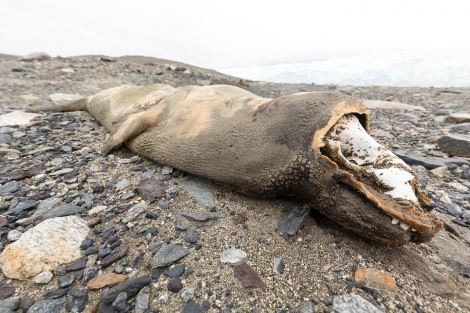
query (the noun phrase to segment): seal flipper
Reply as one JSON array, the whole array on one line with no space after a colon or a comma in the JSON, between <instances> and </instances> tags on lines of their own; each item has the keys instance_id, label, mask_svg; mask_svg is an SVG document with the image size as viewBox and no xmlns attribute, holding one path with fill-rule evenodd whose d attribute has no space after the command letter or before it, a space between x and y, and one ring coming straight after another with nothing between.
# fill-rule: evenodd
<instances>
[{"instance_id":1,"label":"seal flipper","mask_svg":"<svg viewBox=\"0 0 470 313\"><path fill-rule=\"evenodd\" d=\"M136 137L148 129L156 123L158 117L163 110L162 106L157 105L145 111L128 116L124 122L119 126L117 130L108 136L105 142L101 151L104 154L108 154L110 151L124 143L128 140L132 139Z\"/></svg>"},{"instance_id":2,"label":"seal flipper","mask_svg":"<svg viewBox=\"0 0 470 313\"><path fill-rule=\"evenodd\" d=\"M56 105L38 105L27 107L26 106L25 110L34 112L47 111L57 112L76 111L88 111L87 104L88 106L89 99L87 98L82 98L77 100L76 100L62 104Z\"/></svg>"}]
</instances>

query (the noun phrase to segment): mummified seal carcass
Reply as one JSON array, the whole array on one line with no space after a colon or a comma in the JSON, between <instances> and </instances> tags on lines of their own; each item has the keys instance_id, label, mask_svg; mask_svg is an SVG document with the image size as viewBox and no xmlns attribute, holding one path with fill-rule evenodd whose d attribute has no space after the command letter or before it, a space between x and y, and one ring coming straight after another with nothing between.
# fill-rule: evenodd
<instances>
[{"instance_id":1,"label":"mummified seal carcass","mask_svg":"<svg viewBox=\"0 0 470 313\"><path fill-rule=\"evenodd\" d=\"M299 93L274 99L262 98L242 89L226 85L174 87L158 84L151 86L122 86L102 91L95 95L60 106L32 106L33 111L58 111L87 110L111 133L104 143L103 152L107 153L123 143L135 153L181 170L233 186L242 193L266 197L293 196L301 199L324 215L360 235L389 244L399 245L411 242L428 242L444 225L427 212L427 198L419 189L416 173L401 160L369 136L369 118L364 106L355 99L337 92L319 92Z\"/></svg>"}]
</instances>

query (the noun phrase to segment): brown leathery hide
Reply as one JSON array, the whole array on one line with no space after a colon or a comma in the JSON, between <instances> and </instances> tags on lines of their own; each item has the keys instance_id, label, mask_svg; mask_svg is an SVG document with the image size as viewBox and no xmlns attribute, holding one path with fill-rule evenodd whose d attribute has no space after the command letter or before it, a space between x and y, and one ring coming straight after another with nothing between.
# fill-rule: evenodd
<instances>
[{"instance_id":1,"label":"brown leathery hide","mask_svg":"<svg viewBox=\"0 0 470 313\"><path fill-rule=\"evenodd\" d=\"M415 173L405 165L395 165L398 175L410 173L411 180L401 183L414 193L412 200L403 199L398 195L390 196L392 187L388 186L375 175L378 165L356 165L345 153L345 145L351 143L329 140L341 134L343 117L352 117L359 122L365 133L369 131L369 119L366 109L358 100L337 92L321 92L299 93L274 99L262 98L240 88L226 85L174 87L157 84L150 87L122 86L102 91L96 95L60 106L46 106L30 107L34 111L57 111L86 110L98 120L110 134L103 146L103 152L107 153L123 143L135 153L189 173L227 184L245 194L264 197L292 196L303 200L314 209L348 229L362 236L393 245L429 241L442 227L442 223L431 216L425 209L428 199L420 192Z\"/></svg>"}]
</instances>

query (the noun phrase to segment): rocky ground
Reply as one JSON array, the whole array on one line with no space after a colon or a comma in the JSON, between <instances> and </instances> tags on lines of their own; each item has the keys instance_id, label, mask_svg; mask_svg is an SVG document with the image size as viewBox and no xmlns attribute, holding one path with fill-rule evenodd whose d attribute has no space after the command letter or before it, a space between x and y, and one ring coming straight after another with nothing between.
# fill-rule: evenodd
<instances>
[{"instance_id":1,"label":"rocky ground","mask_svg":"<svg viewBox=\"0 0 470 313\"><path fill-rule=\"evenodd\" d=\"M0 55L0 115L0 174L0 312L82 312L314 312L366 312L466 312L470 311L469 268L470 170L469 136L470 88L398 88L371 86L324 86L312 84L280 84L247 81L177 62L143 57L122 57L86 56L52 59L39 55L23 60L16 56ZM445 222L445 228L430 243L391 247L355 236L301 204L289 199L264 200L245 197L227 188L134 155L123 147L105 156L98 152L106 134L103 128L86 112L42 114L24 125L8 127L7 114L34 104L48 104L93 94L104 89L124 84L148 85L154 83L166 83L176 86L188 85L233 84L265 97L275 97L300 91L337 90L365 100L378 99L389 103L370 102L372 135L381 143L401 156L418 172L422 186L432 200L435 215Z\"/></svg>"}]
</instances>

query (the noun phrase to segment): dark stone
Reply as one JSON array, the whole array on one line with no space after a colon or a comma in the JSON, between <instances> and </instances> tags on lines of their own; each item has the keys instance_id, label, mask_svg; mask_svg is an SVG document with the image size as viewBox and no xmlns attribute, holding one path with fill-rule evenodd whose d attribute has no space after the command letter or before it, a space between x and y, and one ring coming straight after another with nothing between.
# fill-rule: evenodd
<instances>
[{"instance_id":1,"label":"dark stone","mask_svg":"<svg viewBox=\"0 0 470 313\"><path fill-rule=\"evenodd\" d=\"M143 260L143 258L141 254L137 253L138 254L133 255L129 263L129 267L134 268L138 268L141 264Z\"/></svg>"},{"instance_id":2,"label":"dark stone","mask_svg":"<svg viewBox=\"0 0 470 313\"><path fill-rule=\"evenodd\" d=\"M160 278L161 274L161 272L157 270L158 271L153 272L151 278L154 280L158 280Z\"/></svg>"},{"instance_id":3,"label":"dark stone","mask_svg":"<svg viewBox=\"0 0 470 313\"><path fill-rule=\"evenodd\" d=\"M170 200L178 196L179 192L178 194L178 191L173 187L170 188L165 191L165 198L168 200Z\"/></svg>"},{"instance_id":4,"label":"dark stone","mask_svg":"<svg viewBox=\"0 0 470 313\"><path fill-rule=\"evenodd\" d=\"M16 181L12 181L6 183L1 186L0 187L0 195L11 194L15 192L20 188L20 184Z\"/></svg>"},{"instance_id":5,"label":"dark stone","mask_svg":"<svg viewBox=\"0 0 470 313\"><path fill-rule=\"evenodd\" d=\"M27 177L31 177L36 175L40 173L44 168L44 166L42 165L36 165L27 170L16 170L8 172L2 175L2 179L11 180L20 180Z\"/></svg>"},{"instance_id":6,"label":"dark stone","mask_svg":"<svg viewBox=\"0 0 470 313\"><path fill-rule=\"evenodd\" d=\"M145 215L145 217L152 220L156 220L160 215L160 213L156 211L151 211L153 212L147 212Z\"/></svg>"},{"instance_id":7,"label":"dark stone","mask_svg":"<svg viewBox=\"0 0 470 313\"><path fill-rule=\"evenodd\" d=\"M3 213L3 215L17 215L23 211L33 209L31 208L35 208L38 203L38 201L34 200L27 200L19 202L14 208L13 208Z\"/></svg>"},{"instance_id":8,"label":"dark stone","mask_svg":"<svg viewBox=\"0 0 470 313\"><path fill-rule=\"evenodd\" d=\"M99 268L97 267L92 267L84 270L84 274L83 284L85 285L92 279L98 276L99 270Z\"/></svg>"},{"instance_id":9,"label":"dark stone","mask_svg":"<svg viewBox=\"0 0 470 313\"><path fill-rule=\"evenodd\" d=\"M62 307L65 303L66 299L66 297L59 297L61 298L52 299L48 299L36 302L32 305L31 305L27 311L27 313L55 313L60 312Z\"/></svg>"},{"instance_id":10,"label":"dark stone","mask_svg":"<svg viewBox=\"0 0 470 313\"><path fill-rule=\"evenodd\" d=\"M204 300L202 304L202 305L205 310L209 310L211 306L210 302L208 300Z\"/></svg>"},{"instance_id":11,"label":"dark stone","mask_svg":"<svg viewBox=\"0 0 470 313\"><path fill-rule=\"evenodd\" d=\"M142 197L145 201L153 202L154 200L164 198L166 195L165 191L169 189L167 185L161 181L153 178L149 178L141 181L139 183L135 188L135 189Z\"/></svg>"},{"instance_id":12,"label":"dark stone","mask_svg":"<svg viewBox=\"0 0 470 313\"><path fill-rule=\"evenodd\" d=\"M26 300L23 304L22 309L22 311L23 313L28 311L28 310L35 302L35 300L31 299Z\"/></svg>"},{"instance_id":13,"label":"dark stone","mask_svg":"<svg viewBox=\"0 0 470 313\"><path fill-rule=\"evenodd\" d=\"M298 232L305 222L310 213L310 208L304 204L298 203L288 203L285 207L281 214L281 219L278 223L278 227L281 231L290 235L294 235Z\"/></svg>"},{"instance_id":14,"label":"dark stone","mask_svg":"<svg viewBox=\"0 0 470 313\"><path fill-rule=\"evenodd\" d=\"M92 246L94 242L94 240L95 239L87 238L83 240L80 246L80 248L81 250L85 250Z\"/></svg>"},{"instance_id":15,"label":"dark stone","mask_svg":"<svg viewBox=\"0 0 470 313\"><path fill-rule=\"evenodd\" d=\"M16 289L12 286L8 284L4 283L1 283L0 286L0 300L6 299L14 294Z\"/></svg>"},{"instance_id":16,"label":"dark stone","mask_svg":"<svg viewBox=\"0 0 470 313\"><path fill-rule=\"evenodd\" d=\"M181 312L182 313L204 313L204 309L197 303L192 300L189 300Z\"/></svg>"},{"instance_id":17,"label":"dark stone","mask_svg":"<svg viewBox=\"0 0 470 313\"><path fill-rule=\"evenodd\" d=\"M78 270L82 269L86 267L87 258L85 257L83 257L74 261L70 264L65 267L66 272Z\"/></svg>"},{"instance_id":18,"label":"dark stone","mask_svg":"<svg viewBox=\"0 0 470 313\"><path fill-rule=\"evenodd\" d=\"M128 297L126 292L120 292L116 298L112 303L113 308L117 309L120 312L125 310L127 306L127 299Z\"/></svg>"},{"instance_id":19,"label":"dark stone","mask_svg":"<svg viewBox=\"0 0 470 313\"><path fill-rule=\"evenodd\" d=\"M405 150L396 150L392 152L398 156L409 165L421 165L428 169L432 169L444 166L446 166L449 168L454 168L458 166L466 164L470 166L470 162L463 159L455 158L441 158L435 157L431 159L431 158L424 157L413 154Z\"/></svg>"},{"instance_id":20,"label":"dark stone","mask_svg":"<svg viewBox=\"0 0 470 313\"><path fill-rule=\"evenodd\" d=\"M65 275L58 278L58 284L59 288L64 288L68 287L74 282L75 278L74 276L69 275Z\"/></svg>"},{"instance_id":21,"label":"dark stone","mask_svg":"<svg viewBox=\"0 0 470 313\"><path fill-rule=\"evenodd\" d=\"M470 136L466 135L454 134L446 134L437 141L437 145L439 146L440 150L454 156L470 157Z\"/></svg>"},{"instance_id":22,"label":"dark stone","mask_svg":"<svg viewBox=\"0 0 470 313\"><path fill-rule=\"evenodd\" d=\"M77 280L81 280L83 278L84 272L82 271L75 271L74 273L75 277Z\"/></svg>"},{"instance_id":23,"label":"dark stone","mask_svg":"<svg viewBox=\"0 0 470 313\"><path fill-rule=\"evenodd\" d=\"M197 242L199 238L199 234L195 231L191 229L188 229L185 234L184 239L186 242L191 243L195 243Z\"/></svg>"},{"instance_id":24,"label":"dark stone","mask_svg":"<svg viewBox=\"0 0 470 313\"><path fill-rule=\"evenodd\" d=\"M175 221L175 228L179 230L185 230L191 228L197 228L211 225L217 222L218 219L224 218L228 215L225 212L219 211L214 212L210 211L204 211L200 212L193 212L195 213L187 212L178 212Z\"/></svg>"},{"instance_id":25,"label":"dark stone","mask_svg":"<svg viewBox=\"0 0 470 313\"><path fill-rule=\"evenodd\" d=\"M184 273L185 269L185 265L184 264L180 264L165 272L165 275L171 278L176 278L180 276Z\"/></svg>"},{"instance_id":26,"label":"dark stone","mask_svg":"<svg viewBox=\"0 0 470 313\"><path fill-rule=\"evenodd\" d=\"M111 254L102 259L102 263L101 265L103 269L106 268L114 262L121 259L128 254L129 246L125 243L121 245L112 250Z\"/></svg>"},{"instance_id":27,"label":"dark stone","mask_svg":"<svg viewBox=\"0 0 470 313\"><path fill-rule=\"evenodd\" d=\"M113 226L104 230L101 235L102 240L105 241L110 238L110 237L116 233L116 228Z\"/></svg>"},{"instance_id":28,"label":"dark stone","mask_svg":"<svg viewBox=\"0 0 470 313\"><path fill-rule=\"evenodd\" d=\"M20 296L14 296L3 300L0 300L0 312L3 313L12 313L17 310L21 303L21 299Z\"/></svg>"},{"instance_id":29,"label":"dark stone","mask_svg":"<svg viewBox=\"0 0 470 313\"><path fill-rule=\"evenodd\" d=\"M67 303L65 309L69 312L81 312L84 310L88 300L88 290L86 289L81 289L76 292L73 296L71 300Z\"/></svg>"},{"instance_id":30,"label":"dark stone","mask_svg":"<svg viewBox=\"0 0 470 313\"><path fill-rule=\"evenodd\" d=\"M242 285L244 288L255 287L263 289L263 291L265 291L265 287L263 283L256 272L246 263L242 263L237 265L234 267L234 275L241 281Z\"/></svg>"},{"instance_id":31,"label":"dark stone","mask_svg":"<svg viewBox=\"0 0 470 313\"><path fill-rule=\"evenodd\" d=\"M92 189L93 193L95 193L99 194L103 192L105 188L103 185L96 183L94 185L93 183Z\"/></svg>"},{"instance_id":32,"label":"dark stone","mask_svg":"<svg viewBox=\"0 0 470 313\"><path fill-rule=\"evenodd\" d=\"M165 210L169 209L170 203L170 201L166 200L159 202L159 206L161 209L165 209Z\"/></svg>"},{"instance_id":33,"label":"dark stone","mask_svg":"<svg viewBox=\"0 0 470 313\"><path fill-rule=\"evenodd\" d=\"M85 256L94 255L92 254L97 254L99 251L99 249L95 247L91 247L87 248L85 252Z\"/></svg>"},{"instance_id":34,"label":"dark stone","mask_svg":"<svg viewBox=\"0 0 470 313\"><path fill-rule=\"evenodd\" d=\"M59 288L57 289L52 290L44 292L43 294L43 298L46 299L54 299L62 297L67 294L68 290L67 288Z\"/></svg>"},{"instance_id":35,"label":"dark stone","mask_svg":"<svg viewBox=\"0 0 470 313\"><path fill-rule=\"evenodd\" d=\"M116 298L120 292L126 292L129 298L135 295L139 292L141 288L150 284L151 280L150 280L149 276L141 276L141 277L130 280L127 281L110 288L101 294L101 302L106 303L112 303Z\"/></svg>"},{"instance_id":36,"label":"dark stone","mask_svg":"<svg viewBox=\"0 0 470 313\"><path fill-rule=\"evenodd\" d=\"M41 218L41 220L46 220L51 218L67 216L83 213L85 211L84 208L68 203L59 206L51 210L44 214Z\"/></svg>"},{"instance_id":37,"label":"dark stone","mask_svg":"<svg viewBox=\"0 0 470 313\"><path fill-rule=\"evenodd\" d=\"M180 279L179 278L175 278L170 280L167 287L169 291L176 292L174 293L178 292L183 289L183 285Z\"/></svg>"},{"instance_id":38,"label":"dark stone","mask_svg":"<svg viewBox=\"0 0 470 313\"><path fill-rule=\"evenodd\" d=\"M98 256L101 260L102 259L109 255L112 251L112 249L105 245L101 245L98 251Z\"/></svg>"},{"instance_id":39,"label":"dark stone","mask_svg":"<svg viewBox=\"0 0 470 313\"><path fill-rule=\"evenodd\" d=\"M152 269L168 266L169 265L189 254L189 250L179 245L171 244L163 244L159 250L154 254L152 261Z\"/></svg>"}]
</instances>

